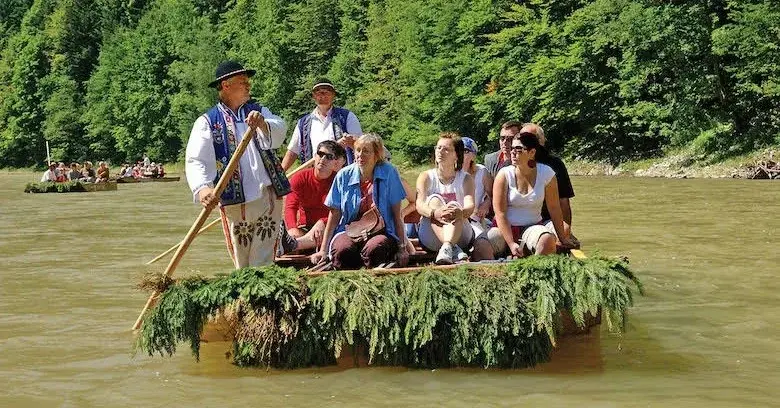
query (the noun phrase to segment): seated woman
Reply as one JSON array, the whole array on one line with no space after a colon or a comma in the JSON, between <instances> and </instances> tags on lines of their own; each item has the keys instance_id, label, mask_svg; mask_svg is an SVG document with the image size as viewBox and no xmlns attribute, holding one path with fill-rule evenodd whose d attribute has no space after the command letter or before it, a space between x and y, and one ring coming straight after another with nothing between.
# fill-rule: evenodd
<instances>
[{"instance_id":1,"label":"seated woman","mask_svg":"<svg viewBox=\"0 0 780 408\"><path fill-rule=\"evenodd\" d=\"M96 179L96 173L92 163L89 161L85 161L84 166L82 172L81 180L90 183L94 182Z\"/></svg>"},{"instance_id":2,"label":"seated woman","mask_svg":"<svg viewBox=\"0 0 780 408\"><path fill-rule=\"evenodd\" d=\"M536 163L535 157L539 142L534 134L522 131L512 139L511 158L512 166L503 167L496 176L493 189L493 204L495 212L495 221L510 251L510 256L521 257L533 253L539 255L556 253L556 241L560 238L561 245L566 248L570 248L574 245L564 230L558 195L558 190L555 173L550 167ZM545 202L552 220L546 224L542 224L541 208Z\"/></svg>"},{"instance_id":3,"label":"seated woman","mask_svg":"<svg viewBox=\"0 0 780 408\"><path fill-rule=\"evenodd\" d=\"M381 138L375 134L364 134L354 144L354 163L344 168L337 173L325 202L329 212L320 250L311 256L311 261L316 264L329 255L335 269L349 269L376 266L380 264L395 261L397 256L400 265L405 265L408 260L407 245L401 214L401 202L406 196L400 176L395 167L385 161L385 149ZM374 207L383 218L385 230L364 240L351 238L346 232L347 225L358 220Z\"/></svg>"},{"instance_id":4,"label":"seated woman","mask_svg":"<svg viewBox=\"0 0 780 408\"><path fill-rule=\"evenodd\" d=\"M81 177L81 172L79 168L79 163L73 162L70 166L70 171L68 174L68 180L71 181L76 181L80 179Z\"/></svg>"},{"instance_id":5,"label":"seated woman","mask_svg":"<svg viewBox=\"0 0 780 408\"><path fill-rule=\"evenodd\" d=\"M434 155L436 167L421 173L417 180L417 193L416 208L421 217L418 229L420 244L428 250L438 252L435 262L439 265L468 260L468 256L464 250L469 250L475 241L475 234L468 220L474 210L474 180L468 173L461 170L464 158L464 145L460 136L454 133L442 133L436 145ZM482 249L475 254L475 258L486 259L492 258L492 251L482 236L474 248Z\"/></svg>"},{"instance_id":6,"label":"seated woman","mask_svg":"<svg viewBox=\"0 0 780 408\"><path fill-rule=\"evenodd\" d=\"M68 181L68 179L67 174L68 170L63 162L59 162L58 166L56 170L56 181L59 182L64 182Z\"/></svg>"},{"instance_id":7,"label":"seated woman","mask_svg":"<svg viewBox=\"0 0 780 408\"><path fill-rule=\"evenodd\" d=\"M95 182L107 182L109 179L109 169L105 161L101 161L100 160L99 165L97 172L97 177Z\"/></svg>"}]
</instances>

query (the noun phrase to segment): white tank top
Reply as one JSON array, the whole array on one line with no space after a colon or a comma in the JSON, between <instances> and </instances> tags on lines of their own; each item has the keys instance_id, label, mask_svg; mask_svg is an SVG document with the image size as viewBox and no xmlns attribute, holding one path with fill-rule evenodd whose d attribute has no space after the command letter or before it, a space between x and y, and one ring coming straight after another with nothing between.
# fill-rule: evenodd
<instances>
[{"instance_id":1,"label":"white tank top","mask_svg":"<svg viewBox=\"0 0 780 408\"><path fill-rule=\"evenodd\" d=\"M485 199L486 195L485 187L483 183L483 179L485 174L488 170L485 166L480 164L476 164L477 169L474 176L475 182L475 194L474 198L475 202L475 208L478 208Z\"/></svg>"},{"instance_id":2,"label":"white tank top","mask_svg":"<svg viewBox=\"0 0 780 408\"><path fill-rule=\"evenodd\" d=\"M426 193L429 198L433 194L439 194L444 198L446 202L457 201L462 207L464 204L464 187L463 185L466 173L462 171L457 171L454 180L449 184L443 184L438 177L436 168L427 171L428 183L428 189Z\"/></svg>"},{"instance_id":3,"label":"white tank top","mask_svg":"<svg viewBox=\"0 0 780 408\"><path fill-rule=\"evenodd\" d=\"M525 195L520 193L517 188L517 181L515 175L515 166L510 166L502 168L499 173L504 173L508 186L507 218L511 226L527 226L539 223L542 219L541 214L541 209L544 202L545 192L546 185L555 177L555 173L550 167L543 164L537 164L537 173L536 182L532 191Z\"/></svg>"}]
</instances>

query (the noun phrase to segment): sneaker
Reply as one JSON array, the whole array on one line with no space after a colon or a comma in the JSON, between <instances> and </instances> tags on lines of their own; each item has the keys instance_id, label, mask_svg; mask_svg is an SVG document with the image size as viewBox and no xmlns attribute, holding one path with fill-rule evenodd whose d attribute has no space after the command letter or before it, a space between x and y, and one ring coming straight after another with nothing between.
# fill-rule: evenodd
<instances>
[{"instance_id":1,"label":"sneaker","mask_svg":"<svg viewBox=\"0 0 780 408\"><path fill-rule=\"evenodd\" d=\"M449 265L453 263L453 255L454 249L452 245L448 243L443 244L438 252L435 262L438 265Z\"/></svg>"},{"instance_id":2,"label":"sneaker","mask_svg":"<svg viewBox=\"0 0 780 408\"><path fill-rule=\"evenodd\" d=\"M454 249L453 254L454 252L453 258L457 260L458 261L468 261L468 254L463 251L458 245L454 245Z\"/></svg>"},{"instance_id":3,"label":"sneaker","mask_svg":"<svg viewBox=\"0 0 780 408\"><path fill-rule=\"evenodd\" d=\"M277 248L277 255L280 256L285 254L290 253L296 250L298 245L297 240L288 233L285 225L282 221L280 224L279 238L280 244Z\"/></svg>"}]
</instances>

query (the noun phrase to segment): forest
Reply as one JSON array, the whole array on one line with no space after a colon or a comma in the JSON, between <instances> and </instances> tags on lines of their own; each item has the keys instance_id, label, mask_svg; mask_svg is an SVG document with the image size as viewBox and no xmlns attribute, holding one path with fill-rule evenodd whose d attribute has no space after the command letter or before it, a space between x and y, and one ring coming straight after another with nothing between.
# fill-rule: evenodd
<instances>
[{"instance_id":1,"label":"forest","mask_svg":"<svg viewBox=\"0 0 780 408\"><path fill-rule=\"evenodd\" d=\"M233 59L258 72L253 79L253 97L291 123L313 108L309 90L316 77L328 76L339 89L337 104L356 112L365 130L382 134L390 148L412 163L427 161L439 131L455 131L479 141L483 153L494 149L500 124L507 120L533 121L544 125L551 148L569 157L613 163L660 156L672 149L686 146L717 160L780 143L780 3L775 0L529 0L525 1L479 0L286 0L3 0L0 4L0 167L42 166L46 159L45 142L50 144L53 161L108 160L115 163L147 155L160 162L180 161L194 120L216 101L216 93L207 87L220 60Z\"/></svg>"}]
</instances>

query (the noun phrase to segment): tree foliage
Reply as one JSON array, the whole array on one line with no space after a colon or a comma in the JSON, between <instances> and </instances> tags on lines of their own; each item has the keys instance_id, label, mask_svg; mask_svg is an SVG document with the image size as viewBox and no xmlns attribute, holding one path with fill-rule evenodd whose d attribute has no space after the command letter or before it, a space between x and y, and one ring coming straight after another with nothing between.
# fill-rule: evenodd
<instances>
[{"instance_id":1,"label":"tree foliage","mask_svg":"<svg viewBox=\"0 0 780 408\"><path fill-rule=\"evenodd\" d=\"M328 75L340 89L337 103L356 112L366 130L380 133L392 149L416 164L429 159L431 145L440 131L453 130L476 139L488 152L501 122L511 119L538 122L545 127L551 147L575 156L616 162L662 154L666 148L690 145L720 158L780 142L780 39L780 3L769 0L710 0L693 2L646 0L476 0L472 1L368 0L237 0L229 2L210 0L7 0L0 5L0 167L43 164L45 140L50 142L55 160L133 160L146 153L164 162L180 159L193 120L214 102L215 95L206 88L218 62L231 57L258 71L252 89L258 100L291 122L313 108L308 91L314 78Z\"/></svg>"}]
</instances>

